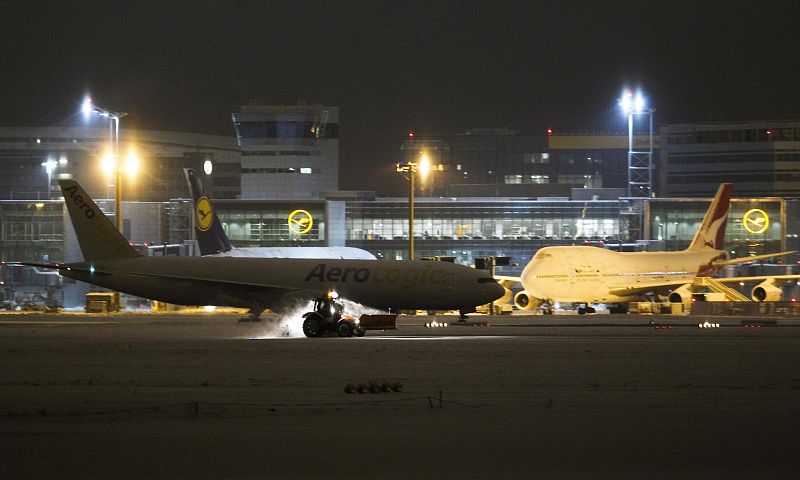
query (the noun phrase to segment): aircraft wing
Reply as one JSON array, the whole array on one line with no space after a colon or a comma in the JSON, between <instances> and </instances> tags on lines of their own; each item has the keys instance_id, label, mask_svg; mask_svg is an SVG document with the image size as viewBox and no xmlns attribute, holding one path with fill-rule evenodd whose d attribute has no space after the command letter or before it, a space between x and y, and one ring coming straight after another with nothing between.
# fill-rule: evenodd
<instances>
[{"instance_id":1,"label":"aircraft wing","mask_svg":"<svg viewBox=\"0 0 800 480\"><path fill-rule=\"evenodd\" d=\"M681 286L692 282L682 281L675 281L671 282L655 282L639 283L627 286L618 287L610 290L610 294L621 296L633 295L653 291L663 290ZM722 283L755 282L772 279L786 281L795 279L800 280L800 274L796 275L767 275L761 276L714 278L712 280Z\"/></svg>"},{"instance_id":2,"label":"aircraft wing","mask_svg":"<svg viewBox=\"0 0 800 480\"><path fill-rule=\"evenodd\" d=\"M169 274L140 272L117 270L111 272L104 271L101 267L95 270L82 266L74 264L58 264L37 262L17 261L12 262L4 262L4 265L13 265L28 266L49 269L74 271L81 272L90 273L94 275L119 275L134 276L144 278L153 278L177 281L190 281L198 284L235 286L248 287L256 287L260 289L269 289L290 291L295 289L288 288L284 285L277 285L266 283L261 283L233 281L225 279L216 279L212 277L199 277Z\"/></svg>"},{"instance_id":3,"label":"aircraft wing","mask_svg":"<svg viewBox=\"0 0 800 480\"><path fill-rule=\"evenodd\" d=\"M746 263L758 260L766 259L778 256L783 256L795 253L798 251L786 251L784 252L780 252L761 255L753 256L742 257L728 260L713 262L713 267L737 264Z\"/></svg>"},{"instance_id":4,"label":"aircraft wing","mask_svg":"<svg viewBox=\"0 0 800 480\"><path fill-rule=\"evenodd\" d=\"M614 288L609 291L612 295L623 296L628 296L645 293L652 291L661 291L675 288L688 283L692 283L684 280L676 280L674 281L646 282L633 284Z\"/></svg>"},{"instance_id":5,"label":"aircraft wing","mask_svg":"<svg viewBox=\"0 0 800 480\"><path fill-rule=\"evenodd\" d=\"M3 261L2 264L4 266L27 266L43 268L48 269L58 269L62 268L62 264L52 263L37 262L17 261Z\"/></svg>"},{"instance_id":6,"label":"aircraft wing","mask_svg":"<svg viewBox=\"0 0 800 480\"><path fill-rule=\"evenodd\" d=\"M521 277L501 276L494 276L495 280L499 283L505 288L509 289L516 285L521 283Z\"/></svg>"},{"instance_id":7,"label":"aircraft wing","mask_svg":"<svg viewBox=\"0 0 800 480\"><path fill-rule=\"evenodd\" d=\"M795 279L800 280L800 274L796 274L792 275L766 275L760 276L738 277L714 278L715 281L722 283L745 282L752 282L768 280L774 279L776 280L787 281Z\"/></svg>"}]
</instances>

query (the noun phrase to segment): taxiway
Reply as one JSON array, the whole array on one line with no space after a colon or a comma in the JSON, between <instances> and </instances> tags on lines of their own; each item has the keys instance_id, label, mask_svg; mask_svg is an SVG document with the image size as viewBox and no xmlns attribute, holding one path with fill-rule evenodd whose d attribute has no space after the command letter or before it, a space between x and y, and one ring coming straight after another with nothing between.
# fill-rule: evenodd
<instances>
[{"instance_id":1,"label":"taxiway","mask_svg":"<svg viewBox=\"0 0 800 480\"><path fill-rule=\"evenodd\" d=\"M0 457L4 478L220 478L793 478L800 469L797 457L800 392L800 323L797 319L712 318L640 316L472 317L467 325L458 325L454 317L438 317L448 328L427 328L433 317L400 317L397 331L369 332L366 338L306 338L286 336L287 331L270 323L240 323L235 315L55 315L0 315ZM700 320L721 326L699 329Z\"/></svg>"}]
</instances>

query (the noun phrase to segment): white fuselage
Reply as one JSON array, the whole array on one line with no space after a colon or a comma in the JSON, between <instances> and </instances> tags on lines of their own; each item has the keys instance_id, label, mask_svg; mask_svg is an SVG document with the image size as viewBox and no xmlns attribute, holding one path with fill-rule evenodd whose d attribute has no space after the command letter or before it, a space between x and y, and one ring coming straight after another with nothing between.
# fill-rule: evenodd
<instances>
[{"instance_id":1,"label":"white fuselage","mask_svg":"<svg viewBox=\"0 0 800 480\"><path fill-rule=\"evenodd\" d=\"M674 252L617 252L596 247L578 246L556 246L541 248L524 269L521 276L521 282L525 290L534 297L549 301L594 303L631 301L641 297L640 292L623 293L621 289L660 283L668 284L691 283L696 276L714 260L726 257L724 251L707 248Z\"/></svg>"},{"instance_id":2,"label":"white fuselage","mask_svg":"<svg viewBox=\"0 0 800 480\"><path fill-rule=\"evenodd\" d=\"M353 259L374 260L377 258L368 251L353 247L246 247L242 248L234 248L228 251L209 255L206 257L236 257L259 258L296 258L319 259Z\"/></svg>"}]
</instances>

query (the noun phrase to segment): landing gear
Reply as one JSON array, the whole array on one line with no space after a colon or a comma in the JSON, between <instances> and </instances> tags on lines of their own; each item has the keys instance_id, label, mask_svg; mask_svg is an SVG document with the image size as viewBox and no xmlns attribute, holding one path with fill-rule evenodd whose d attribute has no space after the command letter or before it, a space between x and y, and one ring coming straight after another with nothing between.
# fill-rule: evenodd
<instances>
[{"instance_id":1,"label":"landing gear","mask_svg":"<svg viewBox=\"0 0 800 480\"><path fill-rule=\"evenodd\" d=\"M464 322L468 319L467 315L468 313L472 313L476 311L475 308L469 309L471 310L461 309L459 311L459 322Z\"/></svg>"},{"instance_id":2,"label":"landing gear","mask_svg":"<svg viewBox=\"0 0 800 480\"><path fill-rule=\"evenodd\" d=\"M578 313L579 315L596 313L596 311L594 307L588 305L584 306L578 307Z\"/></svg>"},{"instance_id":3,"label":"landing gear","mask_svg":"<svg viewBox=\"0 0 800 480\"><path fill-rule=\"evenodd\" d=\"M614 314L624 314L628 313L628 304L626 303L619 303L613 305L609 307L609 313Z\"/></svg>"}]
</instances>

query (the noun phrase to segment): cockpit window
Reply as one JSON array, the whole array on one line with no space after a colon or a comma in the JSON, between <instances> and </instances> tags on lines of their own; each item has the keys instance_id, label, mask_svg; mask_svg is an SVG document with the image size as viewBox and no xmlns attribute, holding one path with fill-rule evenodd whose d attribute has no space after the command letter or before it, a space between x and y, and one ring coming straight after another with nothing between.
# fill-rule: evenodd
<instances>
[{"instance_id":1,"label":"cockpit window","mask_svg":"<svg viewBox=\"0 0 800 480\"><path fill-rule=\"evenodd\" d=\"M478 283L497 283L497 280L491 277L482 277L478 279Z\"/></svg>"}]
</instances>

